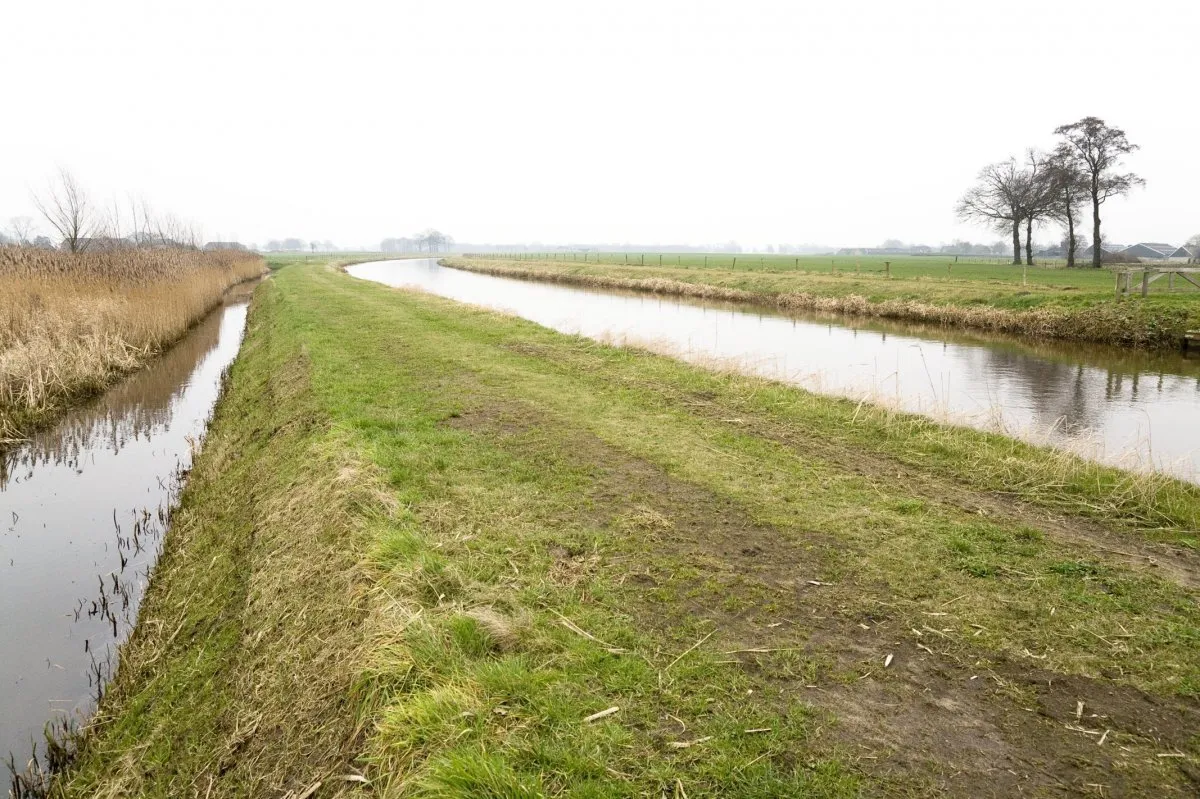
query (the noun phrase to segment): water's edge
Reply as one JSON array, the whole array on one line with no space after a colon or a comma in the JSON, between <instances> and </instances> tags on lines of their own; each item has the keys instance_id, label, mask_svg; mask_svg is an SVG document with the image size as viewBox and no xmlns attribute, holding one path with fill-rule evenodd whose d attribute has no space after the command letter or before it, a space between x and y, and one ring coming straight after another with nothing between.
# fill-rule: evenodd
<instances>
[{"instance_id":1,"label":"water's edge","mask_svg":"<svg viewBox=\"0 0 1200 799\"><path fill-rule=\"evenodd\" d=\"M36 795L48 788L51 775L68 766L81 726L99 704L119 662L120 651L136 627L141 602L150 583L172 515L244 337L253 288L262 278L232 285L210 311L139 369L124 375L102 393L76 405L0 455L0 498L6 511L0 525L0 567L8 576L0 582L0 595L7 612L0 619L0 638L16 644L0 663L4 692L0 697L0 754L8 754L13 795Z\"/></svg>"},{"instance_id":2,"label":"water's edge","mask_svg":"<svg viewBox=\"0 0 1200 799\"><path fill-rule=\"evenodd\" d=\"M982 334L999 335L1031 343L1060 342L1067 344L1089 344L1112 347L1128 346L1152 353L1176 352L1182 349L1187 326L1174 329L1153 325L1125 332L1135 334L1122 339L1099 335L1084 321L1087 311L1048 309L1018 310L901 300L874 301L858 296L833 297L797 292L761 293L700 283L688 283L667 278L622 278L561 273L553 274L517 267L496 268L467 264L448 264L440 257L436 262L445 268L509 279L565 285L583 289L625 291L674 298L742 304L753 310L768 310L775 313L828 313L864 319L876 319L951 329L970 329ZM1040 312L1042 316L1034 322L1024 321Z\"/></svg>"}]
</instances>

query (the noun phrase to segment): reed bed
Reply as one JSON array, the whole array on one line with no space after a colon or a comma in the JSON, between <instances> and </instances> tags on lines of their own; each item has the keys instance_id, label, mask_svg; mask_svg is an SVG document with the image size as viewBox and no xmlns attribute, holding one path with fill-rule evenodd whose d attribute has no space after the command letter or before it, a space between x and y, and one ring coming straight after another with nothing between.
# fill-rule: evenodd
<instances>
[{"instance_id":1,"label":"reed bed","mask_svg":"<svg viewBox=\"0 0 1200 799\"><path fill-rule=\"evenodd\" d=\"M257 254L233 251L206 252L168 249L131 249L75 254L33 249L0 247L0 443L12 442L80 398L98 392L122 374L137 369L168 346L213 308L230 286L265 273L264 261Z\"/></svg>"}]
</instances>

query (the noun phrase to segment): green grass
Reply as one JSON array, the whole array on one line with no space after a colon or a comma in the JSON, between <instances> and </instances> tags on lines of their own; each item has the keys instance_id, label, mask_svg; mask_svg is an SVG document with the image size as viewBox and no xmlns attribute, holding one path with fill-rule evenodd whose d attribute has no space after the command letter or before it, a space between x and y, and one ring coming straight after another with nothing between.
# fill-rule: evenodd
<instances>
[{"instance_id":1,"label":"green grass","mask_svg":"<svg viewBox=\"0 0 1200 799\"><path fill-rule=\"evenodd\" d=\"M1200 616L1194 591L1127 554L1151 553L1165 565L1190 563L1200 516L1200 490L1168 479L1136 477L995 436L945 427L753 379L711 373L643 352L611 348L445 300L361 282L324 266L292 260L258 291L246 342L187 490L119 675L65 793L72 795L259 795L319 787L317 796L360 790L381 796L837 796L991 792L994 776L955 759L962 713L987 720L1021 758L1074 764L1045 785L1126 780L1140 790L1183 795L1198 750L1184 721L1200 692ZM1117 717L1113 696L1154 697L1135 719L1115 726L1106 749L1053 719L1060 691L1073 680L1091 685L1086 697ZM945 692L960 708L949 718L931 709L916 722L928 736L892 720L897 703L919 703L927 691ZM362 773L371 786L340 779Z\"/></svg>"},{"instance_id":2,"label":"green grass","mask_svg":"<svg viewBox=\"0 0 1200 799\"><path fill-rule=\"evenodd\" d=\"M1200 290L1179 279L1171 292L1166 277L1152 284L1149 298L1114 299L1114 274L1109 269L1032 267L1027 268L1004 264L953 263L953 258L895 257L885 273L884 258L751 256L711 256L675 256L652 254L610 256L590 254L588 263L564 254L532 254L519 260L450 257L444 262L460 268L575 283L758 302L787 308L837 311L1072 340L1166 348L1178 347L1184 330L1200 328Z\"/></svg>"}]
</instances>

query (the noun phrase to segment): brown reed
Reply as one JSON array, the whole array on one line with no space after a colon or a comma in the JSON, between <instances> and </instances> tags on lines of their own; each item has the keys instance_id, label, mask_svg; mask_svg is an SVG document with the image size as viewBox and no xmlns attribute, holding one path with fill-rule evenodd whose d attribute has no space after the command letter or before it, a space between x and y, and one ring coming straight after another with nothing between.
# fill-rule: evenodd
<instances>
[{"instance_id":1,"label":"brown reed","mask_svg":"<svg viewBox=\"0 0 1200 799\"><path fill-rule=\"evenodd\" d=\"M0 247L0 443L15 441L75 401L101 390L122 374L138 368L178 338L218 303L228 287L263 274L266 266L258 254L233 251L206 252L175 249L125 249L75 254L30 248Z\"/></svg>"}]
</instances>

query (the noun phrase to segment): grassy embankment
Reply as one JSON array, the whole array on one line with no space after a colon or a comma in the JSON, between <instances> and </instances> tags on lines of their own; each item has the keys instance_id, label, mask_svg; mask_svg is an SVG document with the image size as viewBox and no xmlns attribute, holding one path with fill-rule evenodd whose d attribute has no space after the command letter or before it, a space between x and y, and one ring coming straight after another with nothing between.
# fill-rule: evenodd
<instances>
[{"instance_id":1,"label":"grassy embankment","mask_svg":"<svg viewBox=\"0 0 1200 799\"><path fill-rule=\"evenodd\" d=\"M750 378L711 373L648 353L612 348L441 299L354 280L328 266L286 266L257 291L245 343L174 521L137 628L71 778L59 786L65 796L436 796L440 797L779 796L1076 794L1192 796L1200 763L1200 612L1196 600L1200 489L1162 478L1136 477L992 435L950 428Z\"/></svg>"},{"instance_id":2,"label":"grassy embankment","mask_svg":"<svg viewBox=\"0 0 1200 799\"><path fill-rule=\"evenodd\" d=\"M1114 299L1114 275L1110 270L1066 269L971 263L952 264L953 259L895 257L887 274L883 258L754 256L713 256L677 256L652 254L603 259L602 263L575 261L570 256L549 254L524 260L448 257L443 262L447 265L478 272L604 288L616 288L704 298L750 302L792 310L846 313L1037 337L1154 348L1177 348L1185 331L1200 328L1200 290L1180 280L1171 292L1165 277L1152 284L1149 298Z\"/></svg>"},{"instance_id":3,"label":"grassy embankment","mask_svg":"<svg viewBox=\"0 0 1200 799\"><path fill-rule=\"evenodd\" d=\"M76 254L21 248L0 248L0 403L0 443L14 439L63 410L69 404L105 388L120 375L136 369L163 350L215 306L230 286L260 275L266 270L262 259L255 254L232 252L199 252L175 250L124 250Z\"/></svg>"}]
</instances>

